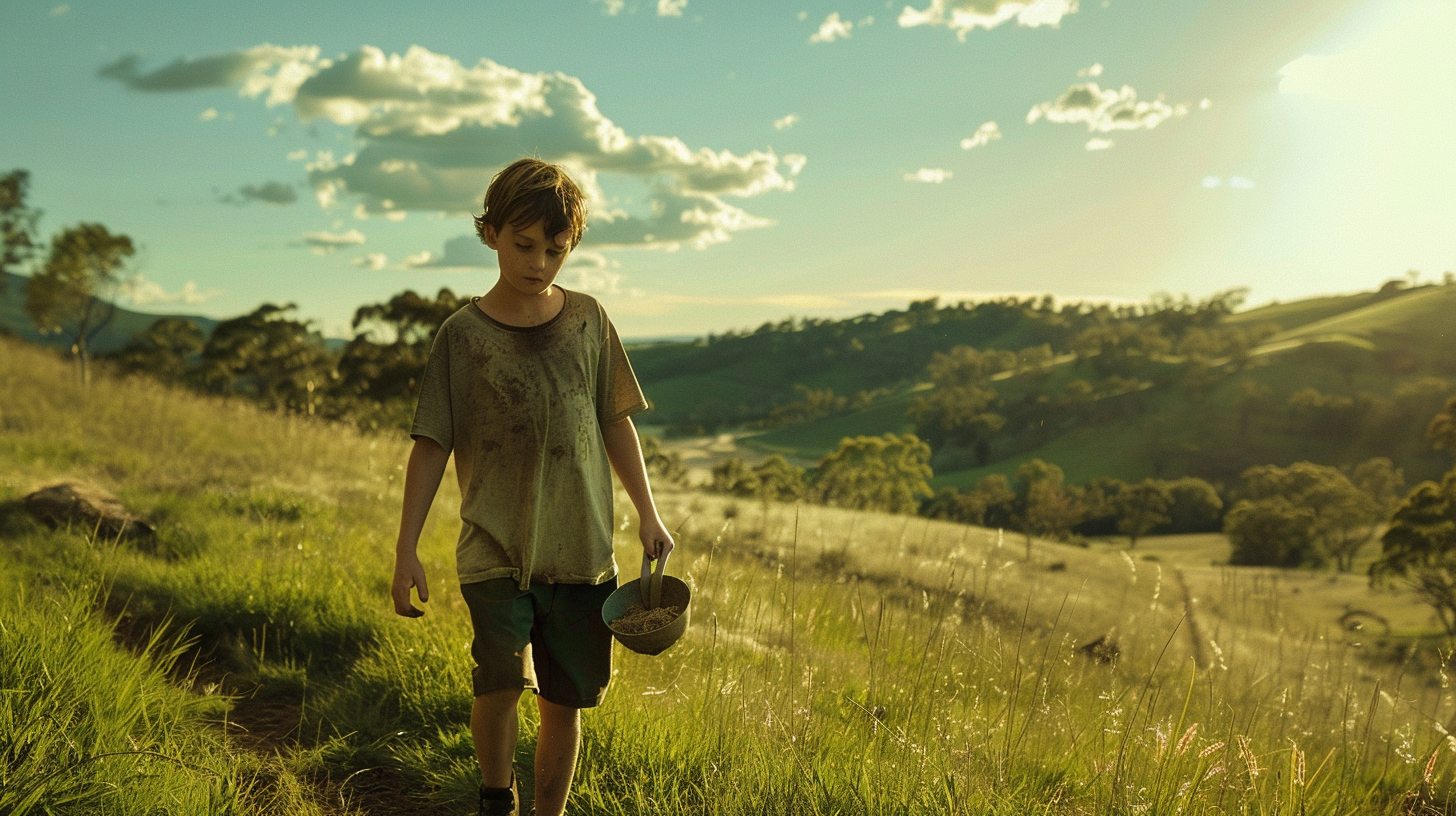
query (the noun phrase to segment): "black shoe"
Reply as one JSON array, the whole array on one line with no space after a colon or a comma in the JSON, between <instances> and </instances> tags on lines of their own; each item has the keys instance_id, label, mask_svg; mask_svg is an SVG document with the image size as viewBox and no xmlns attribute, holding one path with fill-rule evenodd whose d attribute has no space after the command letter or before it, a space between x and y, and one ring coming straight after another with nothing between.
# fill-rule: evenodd
<instances>
[{"instance_id":1,"label":"black shoe","mask_svg":"<svg viewBox=\"0 0 1456 816\"><path fill-rule=\"evenodd\" d=\"M507 788L486 788L482 784L479 788L479 816L519 816L517 784L513 775L511 785Z\"/></svg>"}]
</instances>

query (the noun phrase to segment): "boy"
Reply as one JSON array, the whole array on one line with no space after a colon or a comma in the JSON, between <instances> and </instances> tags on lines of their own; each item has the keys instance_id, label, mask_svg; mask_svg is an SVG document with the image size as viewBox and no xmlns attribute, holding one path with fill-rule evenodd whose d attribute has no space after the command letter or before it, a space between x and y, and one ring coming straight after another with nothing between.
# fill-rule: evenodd
<instances>
[{"instance_id":1,"label":"boy","mask_svg":"<svg viewBox=\"0 0 1456 816\"><path fill-rule=\"evenodd\" d=\"M517 701L527 687L536 692L541 721L535 758L535 809L539 816L563 814L580 744L580 709L600 705L611 675L611 636L599 616L604 601L617 584L611 546L613 526L611 469L615 469L639 516L639 538L648 557L665 557L674 545L656 510L631 415L647 407L614 328L594 298L554 286L554 279L585 229L585 197L558 166L523 158L494 177L475 227L482 240L498 253L499 278L491 290L447 319L436 336L423 379L411 434L415 441L408 463L392 590L395 612L412 618L424 614L410 603L412 586L423 603L429 600L425 574L416 553L417 539L451 453L456 457L463 525L457 548L458 572L474 630L472 731L481 773L480 814L515 814L519 811L512 762L518 733Z\"/></svg>"}]
</instances>

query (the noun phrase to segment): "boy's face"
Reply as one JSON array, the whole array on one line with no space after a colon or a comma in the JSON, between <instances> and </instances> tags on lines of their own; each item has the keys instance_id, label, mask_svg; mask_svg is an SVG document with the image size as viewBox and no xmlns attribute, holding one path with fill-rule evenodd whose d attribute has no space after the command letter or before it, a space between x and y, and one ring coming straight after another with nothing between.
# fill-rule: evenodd
<instances>
[{"instance_id":1,"label":"boy's face","mask_svg":"<svg viewBox=\"0 0 1456 816\"><path fill-rule=\"evenodd\" d=\"M544 233L544 222L539 221L525 228L519 228L507 223L498 231L488 224L484 228L486 244L497 252L501 279L522 295L537 296L548 293L570 249L570 234L567 230L549 238Z\"/></svg>"}]
</instances>

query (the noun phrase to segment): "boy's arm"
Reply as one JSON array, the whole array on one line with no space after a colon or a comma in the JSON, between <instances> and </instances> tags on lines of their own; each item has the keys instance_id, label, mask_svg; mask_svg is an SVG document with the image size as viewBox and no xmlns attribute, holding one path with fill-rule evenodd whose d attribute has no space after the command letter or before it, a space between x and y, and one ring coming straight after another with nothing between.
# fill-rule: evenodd
<instances>
[{"instance_id":1,"label":"boy's arm","mask_svg":"<svg viewBox=\"0 0 1456 816\"><path fill-rule=\"evenodd\" d=\"M428 591L424 569L417 556L418 539L449 459L450 453L433 440L426 437L417 437L409 457L405 478L403 506L396 548L396 557L391 593L396 614L408 617L420 617L425 613L411 604L410 589L416 588L421 604L428 601Z\"/></svg>"},{"instance_id":2,"label":"boy's arm","mask_svg":"<svg viewBox=\"0 0 1456 816\"><path fill-rule=\"evenodd\" d=\"M652 558L665 557L673 549L674 541L659 517L651 491L637 433L632 418L628 417L603 427L603 437L608 457L639 516L639 536L645 553Z\"/></svg>"}]
</instances>

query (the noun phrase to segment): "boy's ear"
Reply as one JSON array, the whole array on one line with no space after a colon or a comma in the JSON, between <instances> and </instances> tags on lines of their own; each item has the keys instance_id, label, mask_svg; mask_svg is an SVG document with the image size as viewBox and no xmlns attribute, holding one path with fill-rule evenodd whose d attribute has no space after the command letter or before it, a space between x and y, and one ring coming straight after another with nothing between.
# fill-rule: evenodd
<instances>
[{"instance_id":1,"label":"boy's ear","mask_svg":"<svg viewBox=\"0 0 1456 816\"><path fill-rule=\"evenodd\" d=\"M483 225L484 242L487 246L494 250L498 248L497 246L499 238L498 232L493 225L487 223Z\"/></svg>"}]
</instances>

